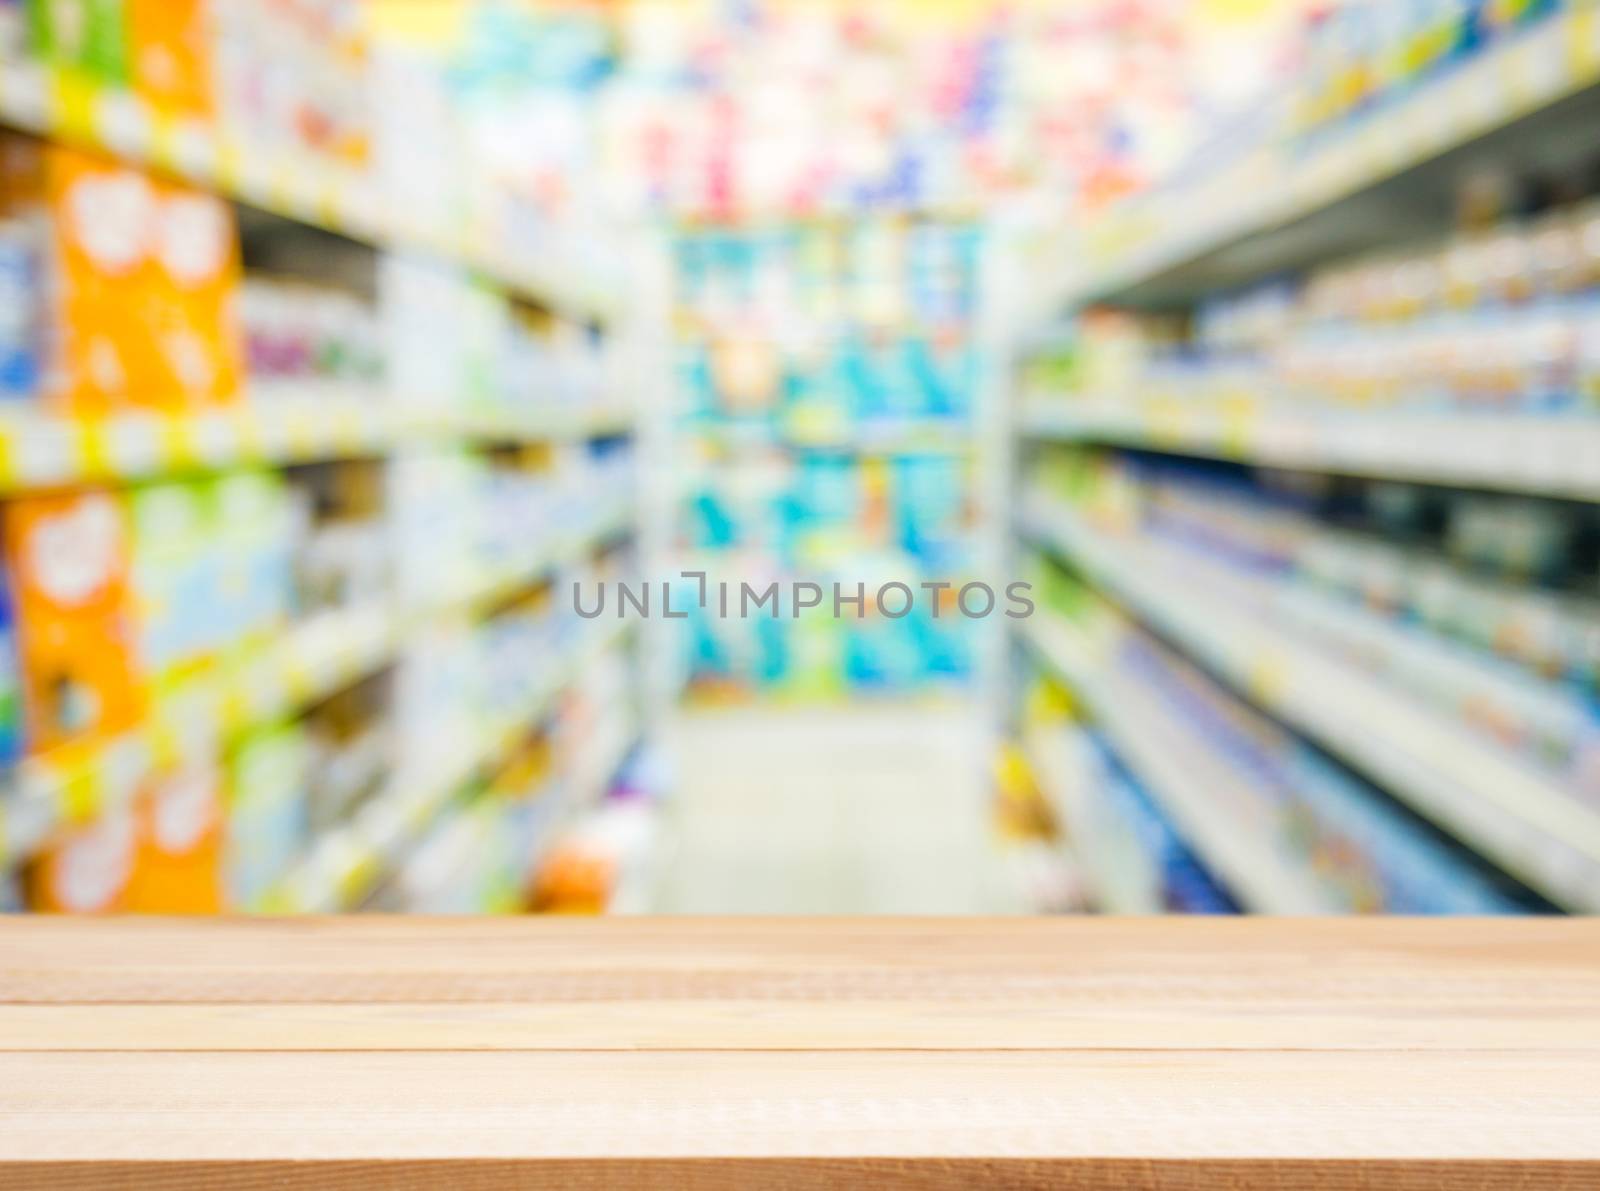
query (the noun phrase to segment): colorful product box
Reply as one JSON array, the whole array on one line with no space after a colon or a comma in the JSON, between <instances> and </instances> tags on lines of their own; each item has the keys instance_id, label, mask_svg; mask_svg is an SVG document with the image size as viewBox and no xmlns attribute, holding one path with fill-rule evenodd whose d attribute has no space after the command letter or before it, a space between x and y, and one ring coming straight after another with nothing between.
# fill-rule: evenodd
<instances>
[{"instance_id":1,"label":"colorful product box","mask_svg":"<svg viewBox=\"0 0 1600 1191\"><path fill-rule=\"evenodd\" d=\"M280 471L238 471L217 478L211 485L212 533L219 557L216 603L221 619L217 632L223 647L253 643L282 627L292 614L295 596L296 519L291 489Z\"/></svg>"},{"instance_id":2,"label":"colorful product box","mask_svg":"<svg viewBox=\"0 0 1600 1191\"><path fill-rule=\"evenodd\" d=\"M255 730L236 744L229 762L227 820L223 863L229 908L244 910L259 909L274 884L282 878L305 847L309 830L308 786L310 747L304 727L297 722Z\"/></svg>"},{"instance_id":3,"label":"colorful product box","mask_svg":"<svg viewBox=\"0 0 1600 1191\"><path fill-rule=\"evenodd\" d=\"M128 536L121 508L113 497L100 491L27 497L9 503L4 510L5 545L14 587L23 696L30 750L40 752L76 741L108 737L138 724L144 709L140 668L137 662Z\"/></svg>"},{"instance_id":4,"label":"colorful product box","mask_svg":"<svg viewBox=\"0 0 1600 1191\"><path fill-rule=\"evenodd\" d=\"M294 597L294 522L288 485L279 472L235 472L214 479L158 483L132 488L124 498L132 536L132 573L140 658L156 691L170 691L185 679L219 664L240 659L288 619Z\"/></svg>"},{"instance_id":5,"label":"colorful product box","mask_svg":"<svg viewBox=\"0 0 1600 1191\"><path fill-rule=\"evenodd\" d=\"M178 409L234 402L241 396L242 344L231 313L240 273L237 231L231 210L224 201L87 152L12 138L5 148L5 190L12 215L43 229L39 287L51 338L43 345L45 398L73 412L99 414L127 408Z\"/></svg>"},{"instance_id":6,"label":"colorful product box","mask_svg":"<svg viewBox=\"0 0 1600 1191\"><path fill-rule=\"evenodd\" d=\"M242 278L236 221L230 206L215 196L176 184L158 183L157 233L153 256L154 278L149 326L159 345L163 375L155 392L157 403L177 402L186 405L229 405L242 398L243 342L235 317L235 301ZM142 403L134 392L134 404Z\"/></svg>"},{"instance_id":7,"label":"colorful product box","mask_svg":"<svg viewBox=\"0 0 1600 1191\"><path fill-rule=\"evenodd\" d=\"M221 870L223 825L222 778L216 766L206 759L177 766L155 780L140 805L138 849L127 895L127 909L140 913L183 914L214 914L223 910Z\"/></svg>"},{"instance_id":8,"label":"colorful product box","mask_svg":"<svg viewBox=\"0 0 1600 1191\"><path fill-rule=\"evenodd\" d=\"M0 774L14 765L22 753L23 734L19 676L16 651L16 628L8 581L4 571L0 569Z\"/></svg>"},{"instance_id":9,"label":"colorful product box","mask_svg":"<svg viewBox=\"0 0 1600 1191\"><path fill-rule=\"evenodd\" d=\"M220 553L215 542L211 487L201 480L146 485L130 490L124 499L131 533L131 575L140 657L151 680L159 690L195 672L210 660L218 644Z\"/></svg>"},{"instance_id":10,"label":"colorful product box","mask_svg":"<svg viewBox=\"0 0 1600 1191\"><path fill-rule=\"evenodd\" d=\"M4 200L0 196L0 403L34 397L38 384L38 331L36 314L38 301L38 275L36 253L25 228L20 222L5 219Z\"/></svg>"},{"instance_id":11,"label":"colorful product box","mask_svg":"<svg viewBox=\"0 0 1600 1191\"><path fill-rule=\"evenodd\" d=\"M95 85L122 88L131 84L130 47L126 0L27 0L28 40L33 56L57 69L79 75Z\"/></svg>"},{"instance_id":12,"label":"colorful product box","mask_svg":"<svg viewBox=\"0 0 1600 1191\"><path fill-rule=\"evenodd\" d=\"M209 0L127 0L127 15L133 85L142 98L161 114L204 121L210 119L214 109Z\"/></svg>"},{"instance_id":13,"label":"colorful product box","mask_svg":"<svg viewBox=\"0 0 1600 1191\"><path fill-rule=\"evenodd\" d=\"M37 911L77 913L111 913L127 911L139 844L138 819L132 806L105 812L86 824L69 827L58 835L34 858L27 875L28 906Z\"/></svg>"},{"instance_id":14,"label":"colorful product box","mask_svg":"<svg viewBox=\"0 0 1600 1191\"><path fill-rule=\"evenodd\" d=\"M0 54L8 60L15 60L24 54L28 45L26 17L21 0L0 0Z\"/></svg>"}]
</instances>

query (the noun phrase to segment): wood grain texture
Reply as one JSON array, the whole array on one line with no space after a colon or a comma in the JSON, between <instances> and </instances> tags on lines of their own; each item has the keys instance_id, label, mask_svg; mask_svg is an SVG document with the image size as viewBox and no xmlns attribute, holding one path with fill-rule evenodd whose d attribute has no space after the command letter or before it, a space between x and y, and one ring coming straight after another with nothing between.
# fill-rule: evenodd
<instances>
[{"instance_id":1,"label":"wood grain texture","mask_svg":"<svg viewBox=\"0 0 1600 1191\"><path fill-rule=\"evenodd\" d=\"M295 921L15 920L0 922L0 1187L838 1187L1549 1187L1600 1187L1600 922L1543 920L475 920L369 918Z\"/></svg>"}]
</instances>

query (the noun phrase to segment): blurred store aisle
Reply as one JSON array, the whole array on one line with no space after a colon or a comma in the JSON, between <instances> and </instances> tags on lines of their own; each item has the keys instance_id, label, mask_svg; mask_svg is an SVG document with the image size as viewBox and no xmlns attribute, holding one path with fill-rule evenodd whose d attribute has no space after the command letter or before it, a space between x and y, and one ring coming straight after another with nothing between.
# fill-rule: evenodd
<instances>
[{"instance_id":1,"label":"blurred store aisle","mask_svg":"<svg viewBox=\"0 0 1600 1191\"><path fill-rule=\"evenodd\" d=\"M1007 908L995 870L981 718L966 706L899 705L818 710L752 709L685 712L667 735L679 776L672 828L676 845L661 872L656 908L665 913L874 914L961 914L1002 912Z\"/></svg>"}]
</instances>

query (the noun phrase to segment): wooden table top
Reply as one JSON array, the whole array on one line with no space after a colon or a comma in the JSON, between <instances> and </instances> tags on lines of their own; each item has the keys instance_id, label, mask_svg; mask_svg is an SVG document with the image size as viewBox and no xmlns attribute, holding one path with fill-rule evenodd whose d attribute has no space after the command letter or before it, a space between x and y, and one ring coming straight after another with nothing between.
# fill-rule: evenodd
<instances>
[{"instance_id":1,"label":"wooden table top","mask_svg":"<svg viewBox=\"0 0 1600 1191\"><path fill-rule=\"evenodd\" d=\"M369 919L269 921L11 919L0 923L0 1187L694 1187L1229 1186L1600 1186L1600 920L1353 920Z\"/></svg>"}]
</instances>

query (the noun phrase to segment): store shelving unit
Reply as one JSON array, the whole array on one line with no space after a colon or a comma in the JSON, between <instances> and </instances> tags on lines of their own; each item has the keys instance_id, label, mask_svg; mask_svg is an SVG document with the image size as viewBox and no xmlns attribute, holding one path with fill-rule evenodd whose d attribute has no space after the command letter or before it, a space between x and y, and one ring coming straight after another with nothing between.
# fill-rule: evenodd
<instances>
[{"instance_id":1,"label":"store shelving unit","mask_svg":"<svg viewBox=\"0 0 1600 1191\"><path fill-rule=\"evenodd\" d=\"M222 129L173 117L154 108L130 91L90 85L76 76L24 59L0 59L0 124L84 148L98 149L259 209L379 248L417 249L466 265L511 291L586 319L609 319L621 313L615 288L555 260L507 260L504 246L488 242L486 229L466 219L451 227L420 226L406 216L405 205L381 195L370 178L314 161L273 153L231 137Z\"/></svg>"},{"instance_id":2,"label":"store shelving unit","mask_svg":"<svg viewBox=\"0 0 1600 1191\"><path fill-rule=\"evenodd\" d=\"M1382 248L1429 240L1446 222L1462 182L1487 165L1525 175L1555 168L1590 149L1600 109L1600 9L1572 5L1405 91L1346 126L1297 140L1269 137L1208 168L1120 205L1077 235L1057 238L1058 267L1034 271L1020 328L1095 305L1168 315L1244 285ZM1600 908L1600 812L1562 777L1355 659L1367 645L1398 657L1441 689L1486 693L1524 707L1556 688L1466 648L1425 639L1378 615L1218 565L1153 538L1096 523L1079 506L1024 488L1017 497L1019 547L1063 560L1114 602L1237 692L1559 907L1586 913ZM1012 394L1018 452L1077 442L1276 468L1574 501L1600 500L1600 423L1581 413L1318 406L1236 386L1233 391L1198 394L1149 389L1052 400L1045 392ZM1248 909L1316 908L1259 841L1228 830L1224 793L1243 779L1218 770L1225 757L1184 752L1136 690L1124 690L1093 664L1092 644L1048 619L1020 628L1022 641L1088 708L1122 759L1143 778L1197 853ZM1041 342L1025 331L1015 349L1024 356Z\"/></svg>"},{"instance_id":3,"label":"store shelving unit","mask_svg":"<svg viewBox=\"0 0 1600 1191\"><path fill-rule=\"evenodd\" d=\"M1128 401L1045 402L1023 407L1019 421L1022 434L1035 441L1094 442L1269 466L1583 500L1600 499L1600 424L1578 416L1505 413L1444 414L1414 411L1364 413L1308 410L1245 395L1219 403L1156 397Z\"/></svg>"},{"instance_id":4,"label":"store shelving unit","mask_svg":"<svg viewBox=\"0 0 1600 1191\"><path fill-rule=\"evenodd\" d=\"M319 838L310 854L265 897L262 909L280 913L326 913L357 909L384 875L438 816L466 781L504 756L510 746L525 734L528 726L543 716L586 664L623 640L632 624L610 621L590 633L552 664L539 689L521 705L506 709L491 722L434 753L437 760L396 776L351 822ZM597 798L637 738L638 723L620 714L620 730L601 730L604 745L560 795L548 793L540 797L563 797L568 815Z\"/></svg>"},{"instance_id":5,"label":"store shelving unit","mask_svg":"<svg viewBox=\"0 0 1600 1191\"><path fill-rule=\"evenodd\" d=\"M972 435L937 421L925 422L904 421L877 426L867 424L848 427L784 428L774 433L761 426L747 428L732 422L702 422L686 427L685 438L710 445L721 451L735 453L764 448L870 456L921 455L963 455L976 450Z\"/></svg>"},{"instance_id":6,"label":"store shelving unit","mask_svg":"<svg viewBox=\"0 0 1600 1191\"><path fill-rule=\"evenodd\" d=\"M1304 146L1268 139L1198 177L1155 189L1116 208L1057 246L1057 266L1034 272L1046 280L1034 298L1036 315L1097 302L1168 306L1264 275L1428 233L1457 181L1482 161L1537 166L1585 142L1600 109L1600 10L1578 4L1388 102L1353 126Z\"/></svg>"},{"instance_id":7,"label":"store shelving unit","mask_svg":"<svg viewBox=\"0 0 1600 1191\"><path fill-rule=\"evenodd\" d=\"M284 394L234 410L199 413L126 413L97 418L65 416L36 412L0 411L0 494L71 485L127 481L264 464L278 465L386 454L401 445L473 440L510 442L569 441L628 433L632 414L622 405L595 409L553 408L510 413L390 405L379 398L359 399L329 395L302 397Z\"/></svg>"},{"instance_id":8,"label":"store shelving unit","mask_svg":"<svg viewBox=\"0 0 1600 1191\"><path fill-rule=\"evenodd\" d=\"M1076 564L1139 616L1267 709L1372 776L1415 809L1470 843L1558 904L1589 912L1600 906L1600 813L1551 778L1502 750L1466 724L1437 713L1260 615L1259 594L1206 582L1198 564L1149 545L1124 541L1094 531L1068 510L1037 503L1024 514L1030 535Z\"/></svg>"},{"instance_id":9,"label":"store shelving unit","mask_svg":"<svg viewBox=\"0 0 1600 1191\"><path fill-rule=\"evenodd\" d=\"M1050 670L1080 695L1122 755L1159 794L1163 807L1211 868L1249 911L1276 914L1334 913L1340 907L1302 870L1279 855L1218 799L1218 792L1248 790L1253 781L1249 773L1200 747L1167 710L1132 684L1118 679L1098 663L1093 639L1047 616L1029 623L1026 640ZM1105 908L1115 913L1159 912L1161 906L1128 899L1115 872L1096 869L1106 855L1096 840L1081 786L1062 781L1055 801L1067 808L1066 821Z\"/></svg>"},{"instance_id":10,"label":"store shelving unit","mask_svg":"<svg viewBox=\"0 0 1600 1191\"><path fill-rule=\"evenodd\" d=\"M146 721L110 739L88 739L26 757L0 784L0 871L29 858L54 832L129 807L153 772L184 756L194 743L223 748L252 729L304 714L308 708L400 661L416 636L435 625L485 617L611 545L634 537L639 516L633 495L600 494L573 524L540 527L515 558L448 578L421 601L389 597L312 614L229 663L158 698ZM466 400L465 394L393 392L328 384L249 386L240 405L212 410L156 410L88 416L20 406L0 411L0 498L314 462L390 458L434 447L557 445L636 437L635 381L642 369L632 366L597 399L505 408ZM546 235L536 256L510 253L483 221L463 218L446 227L421 224L369 174L239 141L223 127L172 117L130 91L99 86L34 61L0 57L0 127L99 153L283 219L287 228L334 234L379 253L402 252L432 260L507 297L600 331L631 365L641 322L587 245ZM632 649L632 625L607 622L546 661L535 692L462 739L442 742L431 764L396 767L383 789L350 819L315 835L303 860L252 908L291 911L357 908L471 778L488 773L531 728L548 719L588 666L605 653ZM568 821L602 794L644 729L636 712L619 706L563 785Z\"/></svg>"},{"instance_id":11,"label":"store shelving unit","mask_svg":"<svg viewBox=\"0 0 1600 1191\"><path fill-rule=\"evenodd\" d=\"M0 865L25 855L58 823L86 820L124 805L159 762L182 751L185 733L214 732L223 740L318 701L396 660L410 635L429 621L491 605L555 575L565 565L630 529L629 510L604 511L588 527L536 546L525 560L461 583L455 591L408 610L385 605L331 610L311 617L265 647L243 665L185 689L179 697L163 704L148 724L108 741L75 744L25 760L19 768L10 805L0 801ZM508 717L523 726L547 705L561 683L527 712ZM568 679L577 671L569 659L554 663L553 672Z\"/></svg>"},{"instance_id":12,"label":"store shelving unit","mask_svg":"<svg viewBox=\"0 0 1600 1191\"><path fill-rule=\"evenodd\" d=\"M677 227L661 309L673 341L660 357L677 363L653 437L661 464L652 505L677 512L677 522L662 526L659 574L694 566L733 582L730 560L756 575L794 574L850 582L880 573L910 579L947 536L960 542L961 567L977 567L991 509L977 500L976 483L992 452L979 420L986 406L964 370L978 341L983 240L974 225L942 222L935 212L892 215L862 211L857 216L704 226L691 221ZM818 647L818 635L784 617L766 640L719 619L690 624L674 676L684 688L780 697L828 698L953 687L985 669L978 628L956 648L916 638L884 648L853 623ZM895 536L902 505L972 507L955 529L922 527ZM773 374L758 382L719 365L718 353L731 345L754 349ZM876 653L879 677L849 673L850 655ZM730 540L695 540L712 521L729 525ZM793 286L768 292L756 281L780 276ZM774 655L783 659L771 674L751 662ZM919 484L935 496L906 497ZM954 664L938 655L941 648L960 656ZM914 350L921 370L905 361ZM825 650L832 661L813 664Z\"/></svg>"}]
</instances>

